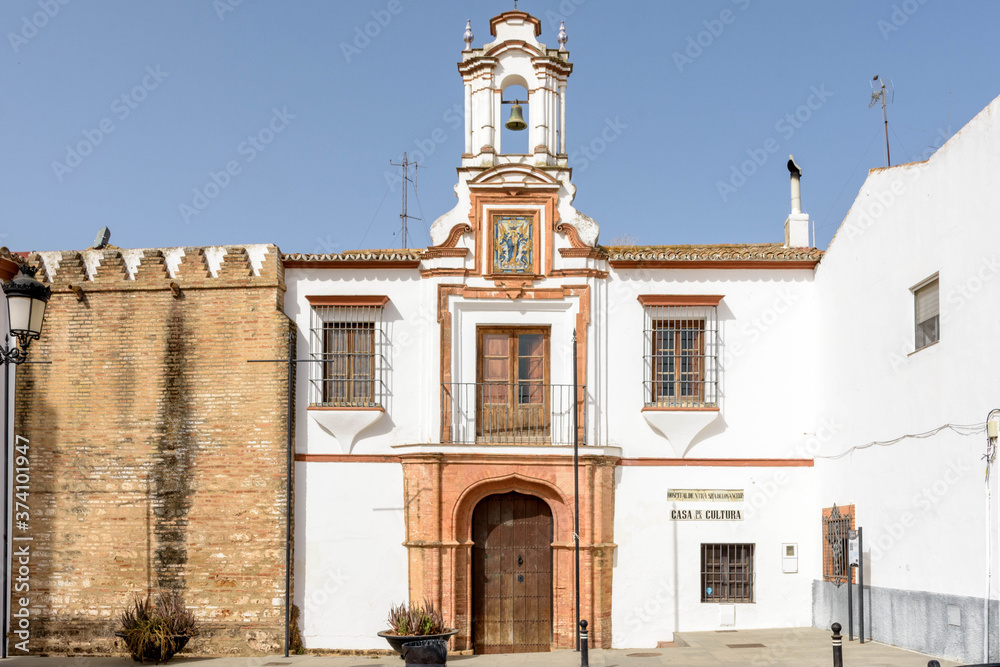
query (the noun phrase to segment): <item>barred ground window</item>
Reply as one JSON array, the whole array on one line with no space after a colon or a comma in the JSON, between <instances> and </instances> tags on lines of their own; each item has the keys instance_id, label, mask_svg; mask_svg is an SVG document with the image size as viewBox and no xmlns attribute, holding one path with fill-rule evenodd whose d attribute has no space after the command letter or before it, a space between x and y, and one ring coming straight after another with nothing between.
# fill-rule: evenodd
<instances>
[{"instance_id":1,"label":"barred ground window","mask_svg":"<svg viewBox=\"0 0 1000 667\"><path fill-rule=\"evenodd\" d=\"M723 297L639 297L645 308L644 339L644 383L645 405L649 407L682 408L710 408L718 406L721 366L722 340L716 304Z\"/></svg>"},{"instance_id":2,"label":"barred ground window","mask_svg":"<svg viewBox=\"0 0 1000 667\"><path fill-rule=\"evenodd\" d=\"M848 581L848 544L849 531L855 530L855 505L850 505L839 507L835 506L823 509L822 519L823 535L823 580L831 581L839 585Z\"/></svg>"},{"instance_id":3,"label":"barred ground window","mask_svg":"<svg viewBox=\"0 0 1000 667\"><path fill-rule=\"evenodd\" d=\"M310 350L312 358L322 362L310 364L310 405L316 407L372 408L386 406L388 365L386 361L388 341L382 309L389 298L382 296L328 296L324 297L308 297L312 307L310 334Z\"/></svg>"},{"instance_id":4,"label":"barred ground window","mask_svg":"<svg viewBox=\"0 0 1000 667\"><path fill-rule=\"evenodd\" d=\"M937 274L913 288L914 300L915 328L915 350L919 350L936 342L940 339L940 327L939 284Z\"/></svg>"},{"instance_id":5,"label":"barred ground window","mask_svg":"<svg viewBox=\"0 0 1000 667\"><path fill-rule=\"evenodd\" d=\"M754 544L701 544L701 601L707 603L755 603Z\"/></svg>"}]
</instances>

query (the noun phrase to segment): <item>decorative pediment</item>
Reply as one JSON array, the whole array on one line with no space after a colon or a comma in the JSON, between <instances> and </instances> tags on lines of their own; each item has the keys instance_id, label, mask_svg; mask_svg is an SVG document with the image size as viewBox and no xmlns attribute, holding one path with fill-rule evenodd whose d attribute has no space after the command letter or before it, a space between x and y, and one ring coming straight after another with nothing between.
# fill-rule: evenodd
<instances>
[{"instance_id":1,"label":"decorative pediment","mask_svg":"<svg viewBox=\"0 0 1000 667\"><path fill-rule=\"evenodd\" d=\"M469 190L482 192L491 191L498 191L513 196L527 192L550 191L558 191L561 185L559 181L547 172L524 164L502 164L485 171L469 181Z\"/></svg>"}]
</instances>

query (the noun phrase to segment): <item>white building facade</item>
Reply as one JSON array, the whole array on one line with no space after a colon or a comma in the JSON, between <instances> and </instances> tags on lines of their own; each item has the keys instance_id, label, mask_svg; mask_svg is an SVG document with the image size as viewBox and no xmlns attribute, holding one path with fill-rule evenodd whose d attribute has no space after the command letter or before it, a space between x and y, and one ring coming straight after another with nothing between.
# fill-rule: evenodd
<instances>
[{"instance_id":1,"label":"white building facade","mask_svg":"<svg viewBox=\"0 0 1000 667\"><path fill-rule=\"evenodd\" d=\"M970 662L998 660L998 533L997 476L986 469L997 440L987 438L986 423L995 421L1000 399L997 380L1000 368L990 345L1000 331L997 307L1000 302L1000 241L998 176L1000 172L1000 99L996 99L925 162L872 170L815 275L820 340L818 418L831 426L815 461L823 507L854 505L856 525L863 528L866 600L871 610L871 633L878 640ZM817 580L815 587L815 623L825 626L846 607L844 588ZM894 441L907 434L921 436Z\"/></svg>"},{"instance_id":2,"label":"white building facade","mask_svg":"<svg viewBox=\"0 0 1000 667\"><path fill-rule=\"evenodd\" d=\"M865 530L866 575L875 616L902 600L960 618L937 644L922 645L887 619L870 624L874 638L956 657L980 658L983 611L989 565L986 504L981 464L993 377L984 331L996 333L998 319L982 305L997 302L985 222L996 216L985 180L998 174L991 107L928 162L874 172L827 256L810 246L793 162L793 200L783 243L731 246L600 246L598 223L576 210L566 150L566 91L573 68L561 34L558 49L540 43L540 21L515 10L491 20L493 41L475 49L469 32L459 67L465 89L465 152L461 157L456 207L433 223L429 249L285 256L285 311L297 325L300 368L296 385L295 598L307 648L384 649L377 635L392 603L431 600L457 630L454 648L479 652L541 651L574 646L576 623L576 533L580 552L579 616L589 621L593 647L654 647L680 631L813 626L847 618L835 557L823 518L836 503ZM504 153L500 137L511 85L525 88L530 154ZM916 442L828 458L856 446L951 423L969 426ZM941 477L948 487L924 509L918 494ZM944 301L963 283L968 292L949 321ZM930 314L933 280L940 281L940 326ZM908 527L890 546L885 541L899 523ZM978 267L968 259L978 251L990 256ZM973 359L986 367L971 380ZM914 330L925 348L913 353ZM882 202L877 216L865 202Z\"/></svg>"}]
</instances>

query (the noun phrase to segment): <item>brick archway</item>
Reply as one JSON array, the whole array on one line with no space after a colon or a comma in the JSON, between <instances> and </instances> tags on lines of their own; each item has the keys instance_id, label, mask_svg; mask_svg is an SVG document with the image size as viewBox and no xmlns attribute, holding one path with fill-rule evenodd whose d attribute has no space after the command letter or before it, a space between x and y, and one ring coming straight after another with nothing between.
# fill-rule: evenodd
<instances>
[{"instance_id":1,"label":"brick archway","mask_svg":"<svg viewBox=\"0 0 1000 667\"><path fill-rule=\"evenodd\" d=\"M404 472L410 600L432 599L443 611L446 622L460 630L454 639L454 650L472 649L472 514L479 501L491 495L515 492L540 498L551 508L553 519L553 629L552 648L572 648L575 644L574 552L573 531L573 470L572 457L552 455L424 454L401 455ZM580 470L581 607L583 616L589 620L593 647L610 647L611 635L610 625L614 502L614 467L617 459L595 456L582 456Z\"/></svg>"},{"instance_id":2,"label":"brick archway","mask_svg":"<svg viewBox=\"0 0 1000 667\"><path fill-rule=\"evenodd\" d=\"M519 474L511 474L501 477L483 479L469 486L460 496L455 504L452 522L452 532L464 541L471 541L471 524L473 511L480 501L488 496L514 492L537 497L547 503L553 514L553 542L572 541L573 515L572 496L566 496L557 488L543 480L532 478Z\"/></svg>"}]
</instances>

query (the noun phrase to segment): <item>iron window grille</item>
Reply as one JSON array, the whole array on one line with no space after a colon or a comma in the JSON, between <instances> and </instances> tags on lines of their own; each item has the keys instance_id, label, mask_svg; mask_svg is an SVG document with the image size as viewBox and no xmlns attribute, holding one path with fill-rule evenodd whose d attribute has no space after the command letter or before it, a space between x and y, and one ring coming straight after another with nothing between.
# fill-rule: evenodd
<instances>
[{"instance_id":1,"label":"iron window grille","mask_svg":"<svg viewBox=\"0 0 1000 667\"><path fill-rule=\"evenodd\" d=\"M701 544L701 602L706 603L755 603L754 544Z\"/></svg>"},{"instance_id":2,"label":"iron window grille","mask_svg":"<svg viewBox=\"0 0 1000 667\"><path fill-rule=\"evenodd\" d=\"M388 363L387 365L388 338L381 306L313 306L310 333L311 358L324 362L310 364L310 405L317 407L386 407Z\"/></svg>"},{"instance_id":3,"label":"iron window grille","mask_svg":"<svg viewBox=\"0 0 1000 667\"><path fill-rule=\"evenodd\" d=\"M835 505L823 510L823 579L834 583L838 586L848 582L850 573L848 547L849 532L855 529L855 505L850 505L839 508Z\"/></svg>"},{"instance_id":4,"label":"iron window grille","mask_svg":"<svg viewBox=\"0 0 1000 667\"><path fill-rule=\"evenodd\" d=\"M718 406L721 369L720 361L722 345L717 306L646 306L645 311L644 334L644 389L646 406L679 408L714 407Z\"/></svg>"},{"instance_id":5,"label":"iron window grille","mask_svg":"<svg viewBox=\"0 0 1000 667\"><path fill-rule=\"evenodd\" d=\"M915 335L915 350L919 350L936 342L940 339L940 325L939 286L938 277L936 275L912 290L914 295Z\"/></svg>"}]
</instances>

